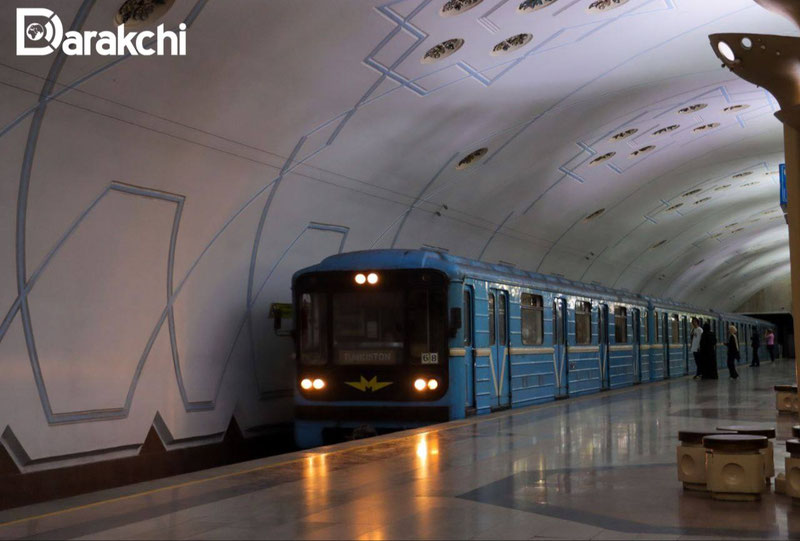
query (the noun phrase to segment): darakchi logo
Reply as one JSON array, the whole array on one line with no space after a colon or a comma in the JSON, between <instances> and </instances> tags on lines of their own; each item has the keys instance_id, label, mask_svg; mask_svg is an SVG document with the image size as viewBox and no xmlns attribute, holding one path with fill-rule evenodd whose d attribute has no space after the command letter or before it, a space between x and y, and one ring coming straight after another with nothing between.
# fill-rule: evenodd
<instances>
[{"instance_id":1,"label":"darakchi logo","mask_svg":"<svg viewBox=\"0 0 800 541\"><path fill-rule=\"evenodd\" d=\"M94 53L104 56L113 56L134 55L149 56L154 55L161 56L165 55L165 43L169 43L169 54L175 56L186 56L186 25L181 23L177 32L165 30L163 24L159 25L155 31L125 32L124 25L118 25L116 32L108 31L70 31L64 32L62 23L58 15L46 8L16 8L16 51L18 56L45 56L60 49L68 56L85 56Z\"/></svg>"}]
</instances>

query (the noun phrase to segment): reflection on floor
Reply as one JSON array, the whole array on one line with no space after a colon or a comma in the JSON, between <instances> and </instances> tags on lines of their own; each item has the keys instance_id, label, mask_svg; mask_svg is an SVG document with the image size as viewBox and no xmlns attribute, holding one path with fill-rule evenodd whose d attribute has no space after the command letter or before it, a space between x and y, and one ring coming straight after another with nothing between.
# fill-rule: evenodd
<instances>
[{"instance_id":1,"label":"reflection on floor","mask_svg":"<svg viewBox=\"0 0 800 541\"><path fill-rule=\"evenodd\" d=\"M682 379L444 425L266 459L0 513L0 538L39 538L126 539L133 538L218 539L352 538L367 539L425 538L520 539L548 538L589 539L675 539L687 537L784 538L800 534L800 507L793 508L788 497L766 494L760 503L717 502L698 494L684 493L676 477L675 450L678 428L700 429L734 421L762 422L777 426L776 470L783 471L784 442L797 418L775 412L773 384L793 381L794 364L786 360L742 371L740 380L699 381Z\"/></svg>"}]
</instances>

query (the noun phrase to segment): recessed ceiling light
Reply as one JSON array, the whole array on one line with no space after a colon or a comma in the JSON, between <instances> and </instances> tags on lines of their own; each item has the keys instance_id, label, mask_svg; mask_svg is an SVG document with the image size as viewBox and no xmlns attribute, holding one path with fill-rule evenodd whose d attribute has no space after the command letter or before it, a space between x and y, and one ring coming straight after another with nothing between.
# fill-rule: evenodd
<instances>
[{"instance_id":1,"label":"recessed ceiling light","mask_svg":"<svg viewBox=\"0 0 800 541\"><path fill-rule=\"evenodd\" d=\"M712 199L711 197L707 197L703 198L694 202L695 205L698 205L708 201Z\"/></svg>"},{"instance_id":2,"label":"recessed ceiling light","mask_svg":"<svg viewBox=\"0 0 800 541\"><path fill-rule=\"evenodd\" d=\"M595 166L599 164L609 160L615 156L617 153L612 151L602 155L595 158L589 162L589 166Z\"/></svg>"},{"instance_id":3,"label":"recessed ceiling light","mask_svg":"<svg viewBox=\"0 0 800 541\"><path fill-rule=\"evenodd\" d=\"M675 211L680 208L685 204L681 203L678 203L666 209L666 213L667 212Z\"/></svg>"},{"instance_id":4,"label":"recessed ceiling light","mask_svg":"<svg viewBox=\"0 0 800 541\"><path fill-rule=\"evenodd\" d=\"M681 196L684 197L688 197L692 195L696 194L702 191L703 190L699 188L688 191Z\"/></svg>"},{"instance_id":5,"label":"recessed ceiling light","mask_svg":"<svg viewBox=\"0 0 800 541\"><path fill-rule=\"evenodd\" d=\"M706 131L711 130L720 126L720 124L715 122L716 123L711 123L699 126L693 129L693 133L698 133Z\"/></svg>"},{"instance_id":6,"label":"recessed ceiling light","mask_svg":"<svg viewBox=\"0 0 800 541\"><path fill-rule=\"evenodd\" d=\"M732 228L738 225L738 222L734 222L734 223L729 224L724 227L726 228Z\"/></svg>"},{"instance_id":7,"label":"recessed ceiling light","mask_svg":"<svg viewBox=\"0 0 800 541\"><path fill-rule=\"evenodd\" d=\"M717 48L719 52L724 58L730 62L734 62L736 59L735 53L728 43L724 41L718 41Z\"/></svg>"},{"instance_id":8,"label":"recessed ceiling light","mask_svg":"<svg viewBox=\"0 0 800 541\"><path fill-rule=\"evenodd\" d=\"M650 152L656 148L657 147L653 145L649 145L638 149L630 154L631 159Z\"/></svg>"},{"instance_id":9,"label":"recessed ceiling light","mask_svg":"<svg viewBox=\"0 0 800 541\"><path fill-rule=\"evenodd\" d=\"M488 148L484 147L474 151L458 162L456 166L456 170L463 170L473 165L481 158L488 153Z\"/></svg>"},{"instance_id":10,"label":"recessed ceiling light","mask_svg":"<svg viewBox=\"0 0 800 541\"><path fill-rule=\"evenodd\" d=\"M592 213L584 218L584 222L587 222L596 218L600 216L605 213L603 212L607 209L603 208Z\"/></svg>"},{"instance_id":11,"label":"recessed ceiling light","mask_svg":"<svg viewBox=\"0 0 800 541\"><path fill-rule=\"evenodd\" d=\"M732 186L729 184L725 184L727 185L722 185L715 188L714 190L717 191L721 191L729 188Z\"/></svg>"},{"instance_id":12,"label":"recessed ceiling light","mask_svg":"<svg viewBox=\"0 0 800 541\"><path fill-rule=\"evenodd\" d=\"M153 24L156 20L160 18L172 7L174 0L125 0L118 9L114 19L115 24L120 25L124 24L126 28L133 28Z\"/></svg>"},{"instance_id":13,"label":"recessed ceiling light","mask_svg":"<svg viewBox=\"0 0 800 541\"><path fill-rule=\"evenodd\" d=\"M752 171L748 171L744 172L738 173L732 176L732 178L736 179L741 178L752 175L753 174Z\"/></svg>"},{"instance_id":14,"label":"recessed ceiling light","mask_svg":"<svg viewBox=\"0 0 800 541\"><path fill-rule=\"evenodd\" d=\"M660 136L671 132L676 130L681 127L680 126L679 124L675 124L660 129L653 132L651 136Z\"/></svg>"},{"instance_id":15,"label":"recessed ceiling light","mask_svg":"<svg viewBox=\"0 0 800 541\"><path fill-rule=\"evenodd\" d=\"M760 184L760 181L755 181L751 182L745 183L741 185L742 188L747 187L754 186Z\"/></svg>"},{"instance_id":16,"label":"recessed ceiling light","mask_svg":"<svg viewBox=\"0 0 800 541\"><path fill-rule=\"evenodd\" d=\"M440 11L440 16L447 17L458 15L467 11L479 5L484 0L450 0L445 3Z\"/></svg>"},{"instance_id":17,"label":"recessed ceiling light","mask_svg":"<svg viewBox=\"0 0 800 541\"><path fill-rule=\"evenodd\" d=\"M453 38L438 44L428 50L420 61L421 63L426 64L433 63L448 57L458 51L464 45L464 40L460 38Z\"/></svg>"},{"instance_id":18,"label":"recessed ceiling light","mask_svg":"<svg viewBox=\"0 0 800 541\"><path fill-rule=\"evenodd\" d=\"M724 108L723 111L726 113L734 113L739 112L747 109L751 106L748 104L739 104L737 105L729 106Z\"/></svg>"},{"instance_id":19,"label":"recessed ceiling light","mask_svg":"<svg viewBox=\"0 0 800 541\"><path fill-rule=\"evenodd\" d=\"M508 54L521 48L528 44L533 38L532 34L526 33L522 33L510 37L494 46L490 54L493 56L498 56Z\"/></svg>"},{"instance_id":20,"label":"recessed ceiling light","mask_svg":"<svg viewBox=\"0 0 800 541\"><path fill-rule=\"evenodd\" d=\"M629 0L597 0L588 5L587 12L592 13L603 12L611 10L626 4Z\"/></svg>"},{"instance_id":21,"label":"recessed ceiling light","mask_svg":"<svg viewBox=\"0 0 800 541\"><path fill-rule=\"evenodd\" d=\"M518 9L519 12L526 13L532 12L550 6L558 0L525 0L519 4Z\"/></svg>"},{"instance_id":22,"label":"recessed ceiling light","mask_svg":"<svg viewBox=\"0 0 800 541\"><path fill-rule=\"evenodd\" d=\"M631 136L636 134L639 130L635 128L632 128L627 130L617 133L610 138L610 141L615 142L620 141L626 139Z\"/></svg>"},{"instance_id":23,"label":"recessed ceiling light","mask_svg":"<svg viewBox=\"0 0 800 541\"><path fill-rule=\"evenodd\" d=\"M704 103L700 103L692 105L683 108L678 111L679 114L688 114L699 111L706 108L708 105Z\"/></svg>"},{"instance_id":24,"label":"recessed ceiling light","mask_svg":"<svg viewBox=\"0 0 800 541\"><path fill-rule=\"evenodd\" d=\"M665 239L651 246L651 249L655 249L660 247L666 244L668 241Z\"/></svg>"}]
</instances>

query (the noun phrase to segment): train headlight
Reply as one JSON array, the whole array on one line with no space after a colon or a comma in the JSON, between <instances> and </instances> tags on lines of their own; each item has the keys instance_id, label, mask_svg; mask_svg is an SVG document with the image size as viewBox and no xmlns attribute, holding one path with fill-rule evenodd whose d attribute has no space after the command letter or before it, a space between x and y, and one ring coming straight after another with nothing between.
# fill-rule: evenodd
<instances>
[{"instance_id":1,"label":"train headlight","mask_svg":"<svg viewBox=\"0 0 800 541\"><path fill-rule=\"evenodd\" d=\"M359 285L363 285L367 280L366 276L360 273L355 275L355 282Z\"/></svg>"},{"instance_id":2,"label":"train headlight","mask_svg":"<svg viewBox=\"0 0 800 541\"><path fill-rule=\"evenodd\" d=\"M437 389L439 384L437 380L435 379L430 379L427 381L427 385L428 389L432 391Z\"/></svg>"},{"instance_id":3,"label":"train headlight","mask_svg":"<svg viewBox=\"0 0 800 541\"><path fill-rule=\"evenodd\" d=\"M316 390L320 390L325 387L325 383L324 380L317 378L318 379L314 379L312 384L314 389Z\"/></svg>"},{"instance_id":4,"label":"train headlight","mask_svg":"<svg viewBox=\"0 0 800 541\"><path fill-rule=\"evenodd\" d=\"M426 389L427 385L427 381L421 378L419 378L415 380L414 385L415 389L419 390L417 391L422 391Z\"/></svg>"},{"instance_id":5,"label":"train headlight","mask_svg":"<svg viewBox=\"0 0 800 541\"><path fill-rule=\"evenodd\" d=\"M302 380L301 380L300 384L303 389L307 390L311 389L313 385L312 380L306 378Z\"/></svg>"},{"instance_id":6,"label":"train headlight","mask_svg":"<svg viewBox=\"0 0 800 541\"><path fill-rule=\"evenodd\" d=\"M367 282L372 285L374 285L378 283L379 278L377 274L375 273L369 273L367 276Z\"/></svg>"}]
</instances>

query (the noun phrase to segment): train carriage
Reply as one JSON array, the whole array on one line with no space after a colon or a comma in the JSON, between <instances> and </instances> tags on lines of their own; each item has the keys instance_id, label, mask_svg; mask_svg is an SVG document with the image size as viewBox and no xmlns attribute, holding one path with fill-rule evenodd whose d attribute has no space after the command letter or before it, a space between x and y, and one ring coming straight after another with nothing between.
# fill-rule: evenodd
<instances>
[{"instance_id":1,"label":"train carriage","mask_svg":"<svg viewBox=\"0 0 800 541\"><path fill-rule=\"evenodd\" d=\"M700 312L687 306L602 287L425 250L376 250L331 256L319 264L297 272L293 278L297 380L295 396L295 429L298 446L308 447L353 436L422 425L606 390L693 373L694 361L690 361L688 321ZM756 320L725 315L743 326L756 324ZM699 316L722 322L721 316L709 312Z\"/></svg>"}]
</instances>

